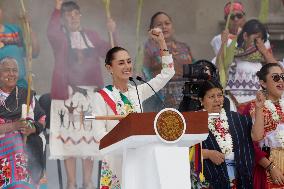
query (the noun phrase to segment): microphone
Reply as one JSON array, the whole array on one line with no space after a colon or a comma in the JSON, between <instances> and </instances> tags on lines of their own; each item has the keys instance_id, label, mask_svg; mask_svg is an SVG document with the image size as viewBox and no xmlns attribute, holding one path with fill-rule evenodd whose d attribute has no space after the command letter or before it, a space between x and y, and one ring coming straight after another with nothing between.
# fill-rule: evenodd
<instances>
[{"instance_id":1,"label":"microphone","mask_svg":"<svg viewBox=\"0 0 284 189\"><path fill-rule=\"evenodd\" d=\"M141 82L145 83L151 88L155 95L159 100L162 104L162 108L165 108L166 106L164 102L158 94L150 84L146 81L141 78L143 77L137 76L136 79Z\"/></svg>"},{"instance_id":2,"label":"microphone","mask_svg":"<svg viewBox=\"0 0 284 189\"><path fill-rule=\"evenodd\" d=\"M129 77L129 80L134 83L136 90L137 94L140 107L141 113L143 113L142 108L142 107L139 94L138 91L137 85L133 78L134 77Z\"/></svg>"}]
</instances>

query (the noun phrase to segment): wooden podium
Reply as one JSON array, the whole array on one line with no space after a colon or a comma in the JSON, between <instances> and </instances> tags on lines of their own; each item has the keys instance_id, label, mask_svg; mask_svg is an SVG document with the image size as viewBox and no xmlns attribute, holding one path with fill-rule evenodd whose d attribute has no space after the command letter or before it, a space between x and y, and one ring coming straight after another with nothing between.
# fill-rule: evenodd
<instances>
[{"instance_id":1,"label":"wooden podium","mask_svg":"<svg viewBox=\"0 0 284 189\"><path fill-rule=\"evenodd\" d=\"M130 114L119 122L100 142L100 150L103 155L109 155L122 158L122 172L121 189L171 189L175 188L182 189L187 189L191 188L190 177L189 147L193 145L201 142L207 138L208 134L208 112L186 112L182 113L186 123L186 128L185 133L181 139L176 143L172 144L168 144L161 141L156 134L153 126L155 117L157 113L134 113Z\"/></svg>"}]
</instances>

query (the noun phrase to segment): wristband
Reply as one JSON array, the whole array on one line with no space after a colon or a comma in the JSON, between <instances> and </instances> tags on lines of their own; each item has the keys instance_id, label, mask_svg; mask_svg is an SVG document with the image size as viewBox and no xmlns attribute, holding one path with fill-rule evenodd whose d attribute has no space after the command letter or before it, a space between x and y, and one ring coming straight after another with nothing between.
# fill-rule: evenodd
<instances>
[{"instance_id":1,"label":"wristband","mask_svg":"<svg viewBox=\"0 0 284 189\"><path fill-rule=\"evenodd\" d=\"M169 51L168 49L160 49L160 51L166 52L170 52Z\"/></svg>"},{"instance_id":2,"label":"wristband","mask_svg":"<svg viewBox=\"0 0 284 189\"><path fill-rule=\"evenodd\" d=\"M273 163L274 162L270 162L270 163L266 168L265 166L265 170L268 170Z\"/></svg>"}]
</instances>

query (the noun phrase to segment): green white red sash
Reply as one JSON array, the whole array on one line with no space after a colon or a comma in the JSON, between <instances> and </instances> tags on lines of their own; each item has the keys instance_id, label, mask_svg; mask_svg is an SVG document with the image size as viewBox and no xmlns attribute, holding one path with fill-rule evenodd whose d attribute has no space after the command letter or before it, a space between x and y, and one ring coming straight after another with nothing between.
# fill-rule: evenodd
<instances>
[{"instance_id":1,"label":"green white red sash","mask_svg":"<svg viewBox=\"0 0 284 189\"><path fill-rule=\"evenodd\" d=\"M115 115L119 115L118 114L116 107L116 103L112 94L113 88L113 86L111 85L109 85L107 86L99 91L99 92L103 98L104 100L112 110L113 111ZM127 97L120 92L119 91L120 97L121 99L124 104L124 105L128 105L129 106L133 109L133 107L131 103Z\"/></svg>"}]
</instances>

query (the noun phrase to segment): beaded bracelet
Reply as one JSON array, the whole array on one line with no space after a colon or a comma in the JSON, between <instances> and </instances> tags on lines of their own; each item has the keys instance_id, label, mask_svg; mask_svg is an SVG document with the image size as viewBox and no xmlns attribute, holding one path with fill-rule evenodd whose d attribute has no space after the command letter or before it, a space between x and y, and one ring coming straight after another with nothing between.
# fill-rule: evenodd
<instances>
[{"instance_id":1,"label":"beaded bracelet","mask_svg":"<svg viewBox=\"0 0 284 189\"><path fill-rule=\"evenodd\" d=\"M160 51L166 52L170 52L169 51L168 49L160 49Z\"/></svg>"},{"instance_id":2,"label":"beaded bracelet","mask_svg":"<svg viewBox=\"0 0 284 189\"><path fill-rule=\"evenodd\" d=\"M270 171L276 167L276 166L273 162L271 163L270 164L267 169L268 172L272 172Z\"/></svg>"},{"instance_id":3,"label":"beaded bracelet","mask_svg":"<svg viewBox=\"0 0 284 189\"><path fill-rule=\"evenodd\" d=\"M274 169L276 166L277 165L273 164L268 171L271 172L273 168Z\"/></svg>"}]
</instances>

